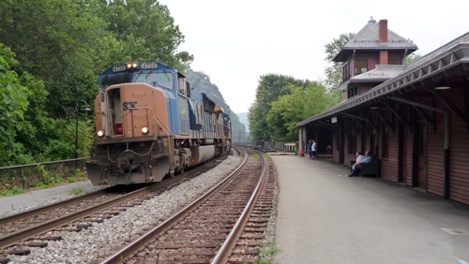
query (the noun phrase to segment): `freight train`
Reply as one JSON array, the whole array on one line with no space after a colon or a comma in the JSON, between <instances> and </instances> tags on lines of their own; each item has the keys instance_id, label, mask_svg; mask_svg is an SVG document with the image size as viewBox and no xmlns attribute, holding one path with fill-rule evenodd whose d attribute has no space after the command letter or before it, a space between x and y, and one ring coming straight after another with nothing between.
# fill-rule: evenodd
<instances>
[{"instance_id":1,"label":"freight train","mask_svg":"<svg viewBox=\"0 0 469 264\"><path fill-rule=\"evenodd\" d=\"M223 107L207 94L198 92L191 88L185 76L173 68L155 61L146 61L128 63L111 66L98 76L99 92L94 102L96 136L90 151L90 158L86 160L87 175L93 185L127 185L162 181L166 177L172 177L190 167L203 163L230 151L232 139L230 116L224 111Z\"/></svg>"}]
</instances>

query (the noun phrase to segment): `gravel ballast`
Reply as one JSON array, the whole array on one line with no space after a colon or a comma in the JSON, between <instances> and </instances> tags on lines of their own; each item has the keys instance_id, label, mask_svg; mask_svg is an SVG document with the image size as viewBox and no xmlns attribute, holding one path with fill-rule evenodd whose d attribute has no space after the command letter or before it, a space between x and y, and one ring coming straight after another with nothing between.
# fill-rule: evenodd
<instances>
[{"instance_id":1,"label":"gravel ballast","mask_svg":"<svg viewBox=\"0 0 469 264\"><path fill-rule=\"evenodd\" d=\"M50 235L61 236L63 239L59 241L48 241L48 246L44 248L31 248L31 254L24 256L7 255L12 260L8 263L89 263L101 260L112 252L124 245L123 241L127 241L141 233L143 229L155 226L193 200L202 193L207 190L232 171L242 161L242 157L238 156L229 156L216 167L200 175L150 199L143 202L141 205L130 208L111 218L105 220L101 223L95 223L90 227L79 232L51 232Z\"/></svg>"}]
</instances>

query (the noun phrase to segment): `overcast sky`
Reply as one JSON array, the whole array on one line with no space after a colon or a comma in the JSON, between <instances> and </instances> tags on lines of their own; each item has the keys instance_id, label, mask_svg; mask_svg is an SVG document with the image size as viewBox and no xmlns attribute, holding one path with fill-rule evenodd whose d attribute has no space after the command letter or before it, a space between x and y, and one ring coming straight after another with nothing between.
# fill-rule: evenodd
<instances>
[{"instance_id":1,"label":"overcast sky","mask_svg":"<svg viewBox=\"0 0 469 264\"><path fill-rule=\"evenodd\" d=\"M469 12L469 0L424 1L398 0L391 1L361 0L352 1L346 0L321 1L293 0L286 1L270 0L240 0L234 1L212 0L159 0L160 4L166 5L185 38L185 42L178 49L195 55L191 66L193 70L203 72L209 76L212 83L217 85L225 100L235 113L247 112L254 100L260 76L271 73L291 76L298 79L320 81L325 79L324 70L329 66L325 60L325 46L344 33L356 33L363 28L372 16L377 22L382 19L388 19L388 28L406 39L411 39L418 47L417 54L424 55L469 31L468 10Z\"/></svg>"}]
</instances>

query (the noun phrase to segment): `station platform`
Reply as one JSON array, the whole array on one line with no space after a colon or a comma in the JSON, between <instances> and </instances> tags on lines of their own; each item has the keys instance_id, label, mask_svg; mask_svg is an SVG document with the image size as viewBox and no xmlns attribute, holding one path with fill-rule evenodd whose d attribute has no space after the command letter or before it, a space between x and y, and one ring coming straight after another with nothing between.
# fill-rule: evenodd
<instances>
[{"instance_id":1,"label":"station platform","mask_svg":"<svg viewBox=\"0 0 469 264\"><path fill-rule=\"evenodd\" d=\"M279 194L278 198L276 228L276 247L281 251L274 256L274 263L329 263L333 264L340 263L361 264L392 263L406 264L431 263L439 264L450 263L467 264L469 260L469 207L395 183L389 182L380 178L360 177L347 177L351 168L336 163L329 158L311 159L294 155L271 155L278 174Z\"/></svg>"}]
</instances>

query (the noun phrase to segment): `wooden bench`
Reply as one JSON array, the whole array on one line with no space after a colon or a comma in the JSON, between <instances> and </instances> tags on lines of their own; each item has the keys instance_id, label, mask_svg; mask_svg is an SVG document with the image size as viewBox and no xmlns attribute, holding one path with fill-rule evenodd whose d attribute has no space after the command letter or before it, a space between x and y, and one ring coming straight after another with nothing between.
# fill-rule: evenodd
<instances>
[{"instance_id":1,"label":"wooden bench","mask_svg":"<svg viewBox=\"0 0 469 264\"><path fill-rule=\"evenodd\" d=\"M371 158L371 162L369 163L365 163L360 165L361 170L359 175L362 176L379 176L379 161L378 157L373 155Z\"/></svg>"}]
</instances>

